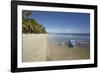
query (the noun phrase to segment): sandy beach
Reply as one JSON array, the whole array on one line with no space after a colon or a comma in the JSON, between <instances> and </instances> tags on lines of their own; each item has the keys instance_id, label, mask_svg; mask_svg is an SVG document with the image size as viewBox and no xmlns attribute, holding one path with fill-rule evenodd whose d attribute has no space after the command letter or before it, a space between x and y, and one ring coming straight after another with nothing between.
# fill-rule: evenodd
<instances>
[{"instance_id":1,"label":"sandy beach","mask_svg":"<svg viewBox=\"0 0 100 73\"><path fill-rule=\"evenodd\" d=\"M47 43L48 45L47 40L48 34L23 34L23 43L22 56L22 60L23 62L27 62L40 61L46 61L47 59Z\"/></svg>"},{"instance_id":2,"label":"sandy beach","mask_svg":"<svg viewBox=\"0 0 100 73\"><path fill-rule=\"evenodd\" d=\"M89 59L90 57L90 50L86 48L78 46L74 47L69 47L66 45L62 45L51 43L48 41L48 34L23 34L23 47L22 52L23 50L22 55L22 60L23 62L27 62L42 61L50 61L65 60L76 60L85 59Z\"/></svg>"},{"instance_id":3,"label":"sandy beach","mask_svg":"<svg viewBox=\"0 0 100 73\"><path fill-rule=\"evenodd\" d=\"M50 44L49 43L48 56L48 60L50 61L63 60L76 60L85 59L89 59L90 57L90 50L86 48L78 47L80 46L73 47L69 47L66 45Z\"/></svg>"}]
</instances>

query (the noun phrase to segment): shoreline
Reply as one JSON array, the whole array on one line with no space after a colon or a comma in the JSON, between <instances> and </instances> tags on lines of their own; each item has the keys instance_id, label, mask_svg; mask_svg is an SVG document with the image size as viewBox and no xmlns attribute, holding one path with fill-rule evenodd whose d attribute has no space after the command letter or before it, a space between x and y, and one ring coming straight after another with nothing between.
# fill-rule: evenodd
<instances>
[{"instance_id":1,"label":"shoreline","mask_svg":"<svg viewBox=\"0 0 100 73\"><path fill-rule=\"evenodd\" d=\"M44 61L52 61L67 60L76 60L85 59L89 59L90 57L90 49L89 49L82 47L77 46L72 48L73 47L68 47L68 46L64 44L65 45L60 45L55 43L55 44L50 42L48 39L48 34L23 34L23 47L22 51L23 49L22 56L23 56L22 59L23 62L29 62Z\"/></svg>"},{"instance_id":2,"label":"shoreline","mask_svg":"<svg viewBox=\"0 0 100 73\"><path fill-rule=\"evenodd\" d=\"M49 49L48 53L49 51L48 55L49 53L48 57L49 61L53 61L62 60L76 60L85 59L89 59L90 57L90 50L86 48L78 47L80 46L73 47L69 47L66 45L61 45L53 44L49 44Z\"/></svg>"}]
</instances>

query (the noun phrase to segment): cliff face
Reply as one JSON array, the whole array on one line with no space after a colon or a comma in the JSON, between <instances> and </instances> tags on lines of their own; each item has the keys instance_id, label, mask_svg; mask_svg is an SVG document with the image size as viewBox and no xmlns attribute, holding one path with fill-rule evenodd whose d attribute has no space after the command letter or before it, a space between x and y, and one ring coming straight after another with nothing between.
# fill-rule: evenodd
<instances>
[{"instance_id":1,"label":"cliff face","mask_svg":"<svg viewBox=\"0 0 100 73\"><path fill-rule=\"evenodd\" d=\"M24 19L22 19L22 32L25 33L46 33L45 27L39 24L38 25L38 21L37 23L36 20L32 18L33 19L26 18Z\"/></svg>"}]
</instances>

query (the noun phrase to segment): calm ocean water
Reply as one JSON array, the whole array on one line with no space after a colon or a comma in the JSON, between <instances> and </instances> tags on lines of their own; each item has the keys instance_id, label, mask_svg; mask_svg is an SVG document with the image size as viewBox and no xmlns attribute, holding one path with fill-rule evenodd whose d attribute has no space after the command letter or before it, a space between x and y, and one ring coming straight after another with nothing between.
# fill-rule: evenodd
<instances>
[{"instance_id":1,"label":"calm ocean water","mask_svg":"<svg viewBox=\"0 0 100 73\"><path fill-rule=\"evenodd\" d=\"M77 42L77 40L86 42L86 44L87 42L89 46L90 42L90 35L88 34L62 34L58 33L60 34L56 34L52 33L54 34L49 34L49 35L48 39L49 37L49 42L54 43L60 43L67 40L76 40Z\"/></svg>"}]
</instances>

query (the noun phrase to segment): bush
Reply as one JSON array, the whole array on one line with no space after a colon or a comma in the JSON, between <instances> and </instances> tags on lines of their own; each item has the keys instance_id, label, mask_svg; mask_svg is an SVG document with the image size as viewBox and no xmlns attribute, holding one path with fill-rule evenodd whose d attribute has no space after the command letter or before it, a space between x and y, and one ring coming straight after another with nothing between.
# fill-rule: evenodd
<instances>
[{"instance_id":1,"label":"bush","mask_svg":"<svg viewBox=\"0 0 100 73\"><path fill-rule=\"evenodd\" d=\"M33 19L26 18L24 19L22 19L22 32L25 33L46 33L45 27L37 23L35 19L31 18Z\"/></svg>"}]
</instances>

